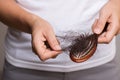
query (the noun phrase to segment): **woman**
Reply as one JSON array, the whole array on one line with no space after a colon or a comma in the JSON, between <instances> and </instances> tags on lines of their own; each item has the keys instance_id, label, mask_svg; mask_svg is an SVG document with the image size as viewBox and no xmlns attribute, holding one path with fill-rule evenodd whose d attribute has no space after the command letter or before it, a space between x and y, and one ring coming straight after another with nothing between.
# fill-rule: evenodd
<instances>
[{"instance_id":1,"label":"woman","mask_svg":"<svg viewBox=\"0 0 120 80\"><path fill-rule=\"evenodd\" d=\"M116 75L117 74L115 66L113 62L114 62L115 50L115 40L114 36L118 34L120 30L120 10L119 3L120 5L120 0L64 0L10 0L0 0L0 21L9 26L8 32L6 36L5 45L6 60L5 65L3 80L38 80L36 79L43 80L84 80L119 80ZM88 32L91 27L93 32L97 34L101 34L99 37L98 40L99 43L110 43L108 44L99 44L97 50L95 54L93 57L86 61L82 63L78 63L72 62L67 54L66 53L68 52L61 52L61 47L59 43L60 38L59 40L56 36L62 36L69 35L69 31L76 32L82 32L86 31ZM106 32L102 33L105 25L108 21L109 25ZM52 50L48 49L45 44L45 41L48 41L48 43L52 49ZM65 45L63 42L63 46Z\"/></svg>"}]
</instances>

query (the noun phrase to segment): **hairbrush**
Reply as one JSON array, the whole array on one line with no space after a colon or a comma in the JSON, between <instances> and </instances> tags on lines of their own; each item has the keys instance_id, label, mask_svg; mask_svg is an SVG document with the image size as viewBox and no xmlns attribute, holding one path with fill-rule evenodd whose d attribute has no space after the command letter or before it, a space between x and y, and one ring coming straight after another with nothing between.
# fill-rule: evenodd
<instances>
[{"instance_id":1,"label":"hairbrush","mask_svg":"<svg viewBox=\"0 0 120 80\"><path fill-rule=\"evenodd\" d=\"M101 34L94 34L96 33L90 34L86 33L84 34L80 34L77 36L73 36L69 39L68 38L67 36L64 37L56 36L64 39L70 40L72 39L72 42L70 43L72 44L66 47L62 48L62 51L69 51L69 55L72 61L76 62L77 63L83 62L89 59L95 52L97 48L98 40L99 35L100 35L107 30L107 27L109 23L106 23L106 24L103 31L102 30ZM52 49L46 40L45 43L47 47L48 48L52 50ZM73 39L71 38L75 38Z\"/></svg>"},{"instance_id":2,"label":"hairbrush","mask_svg":"<svg viewBox=\"0 0 120 80\"><path fill-rule=\"evenodd\" d=\"M106 24L102 32L101 33L101 34L95 34L95 33L88 35L90 34L86 34L80 35L80 37L75 39L74 43L71 45L70 54L70 56L71 60L78 63L83 62L89 59L95 52L97 48L98 40L99 35L100 35L108 29L107 28L107 27L109 23L106 23Z\"/></svg>"}]
</instances>

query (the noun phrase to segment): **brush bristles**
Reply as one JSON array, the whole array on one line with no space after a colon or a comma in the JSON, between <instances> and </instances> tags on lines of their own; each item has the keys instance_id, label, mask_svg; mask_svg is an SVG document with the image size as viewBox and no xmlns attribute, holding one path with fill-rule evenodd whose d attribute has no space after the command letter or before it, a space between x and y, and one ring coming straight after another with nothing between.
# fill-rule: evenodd
<instances>
[{"instance_id":1,"label":"brush bristles","mask_svg":"<svg viewBox=\"0 0 120 80\"><path fill-rule=\"evenodd\" d=\"M88 35L84 34L86 35L83 35L76 39L74 43L72 44L70 52L70 58L75 62L81 62L85 61L91 57L94 53L96 49L97 45L97 35L96 34Z\"/></svg>"},{"instance_id":2,"label":"brush bristles","mask_svg":"<svg viewBox=\"0 0 120 80\"><path fill-rule=\"evenodd\" d=\"M81 57L85 55L87 55L87 54L93 46L95 44L97 44L97 39L95 35L93 34L88 36L87 34L83 34L85 35L80 35L80 37L79 37L73 41L73 44L72 42L70 53L72 53L72 55L73 55L80 58Z\"/></svg>"}]
</instances>

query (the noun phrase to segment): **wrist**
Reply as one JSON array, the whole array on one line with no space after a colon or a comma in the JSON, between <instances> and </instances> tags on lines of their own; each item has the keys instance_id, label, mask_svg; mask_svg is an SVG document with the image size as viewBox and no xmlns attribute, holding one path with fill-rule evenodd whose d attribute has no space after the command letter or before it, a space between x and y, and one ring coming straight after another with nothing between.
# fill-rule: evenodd
<instances>
[{"instance_id":1,"label":"wrist","mask_svg":"<svg viewBox=\"0 0 120 80\"><path fill-rule=\"evenodd\" d=\"M20 20L21 22L28 27L28 31L26 32L31 33L32 33L32 30L34 26L33 26L37 20L38 17L36 15L30 13L24 14L23 13L23 17L21 13Z\"/></svg>"},{"instance_id":2,"label":"wrist","mask_svg":"<svg viewBox=\"0 0 120 80\"><path fill-rule=\"evenodd\" d=\"M28 20L26 20L28 25L29 25L31 35L34 31L35 32L42 29L41 28L42 26L41 25L45 24L44 25L48 24L47 21L46 21L40 17L36 15L32 14L28 15L28 18L25 18Z\"/></svg>"},{"instance_id":3,"label":"wrist","mask_svg":"<svg viewBox=\"0 0 120 80\"><path fill-rule=\"evenodd\" d=\"M31 34L34 27L34 25L38 18L36 15L32 14L28 15L28 18L25 18L28 20L26 20L28 25L30 29L30 32Z\"/></svg>"}]
</instances>

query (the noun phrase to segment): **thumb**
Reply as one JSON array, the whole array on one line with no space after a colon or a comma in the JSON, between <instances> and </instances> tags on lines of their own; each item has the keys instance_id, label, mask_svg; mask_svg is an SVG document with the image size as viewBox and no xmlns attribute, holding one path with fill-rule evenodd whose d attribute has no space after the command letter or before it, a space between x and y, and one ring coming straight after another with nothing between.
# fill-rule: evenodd
<instances>
[{"instance_id":1,"label":"thumb","mask_svg":"<svg viewBox=\"0 0 120 80\"><path fill-rule=\"evenodd\" d=\"M103 30L104 28L109 16L108 15L108 14L104 12L105 13L101 12L99 16L99 18L97 22L96 26L95 26L93 31L95 32L93 33L100 34Z\"/></svg>"},{"instance_id":2,"label":"thumb","mask_svg":"<svg viewBox=\"0 0 120 80\"><path fill-rule=\"evenodd\" d=\"M48 43L52 49L58 51L56 50L61 50L61 48L57 39L53 31L48 31L50 32L46 33L46 36L45 36L48 42Z\"/></svg>"}]
</instances>

